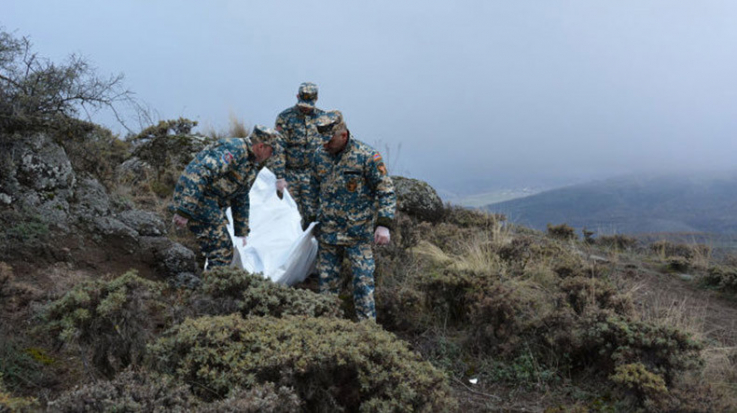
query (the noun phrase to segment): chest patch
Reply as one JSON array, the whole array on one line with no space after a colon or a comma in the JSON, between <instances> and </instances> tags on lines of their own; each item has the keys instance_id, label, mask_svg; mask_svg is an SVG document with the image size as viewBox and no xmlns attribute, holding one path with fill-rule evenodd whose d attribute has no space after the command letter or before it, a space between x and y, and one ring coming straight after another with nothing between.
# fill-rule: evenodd
<instances>
[{"instance_id":1,"label":"chest patch","mask_svg":"<svg viewBox=\"0 0 737 413\"><path fill-rule=\"evenodd\" d=\"M346 187L347 191L351 192L355 192L357 188L358 184L357 180L355 179L351 179L346 183Z\"/></svg>"}]
</instances>

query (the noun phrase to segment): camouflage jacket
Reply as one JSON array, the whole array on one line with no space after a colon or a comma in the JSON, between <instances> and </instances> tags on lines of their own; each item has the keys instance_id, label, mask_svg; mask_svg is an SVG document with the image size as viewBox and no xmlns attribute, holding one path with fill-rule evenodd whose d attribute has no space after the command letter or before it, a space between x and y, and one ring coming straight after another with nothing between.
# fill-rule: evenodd
<instances>
[{"instance_id":1,"label":"camouflage jacket","mask_svg":"<svg viewBox=\"0 0 737 413\"><path fill-rule=\"evenodd\" d=\"M276 129L283 137L281 145L284 151L278 155L284 159L286 169L300 169L307 168L310 164L313 155L317 148L321 147L323 139L316 129L315 122L319 116L325 112L315 107L312 113L306 115L299 111L298 107L294 106L285 110L278 115L275 124Z\"/></svg>"},{"instance_id":2,"label":"camouflage jacket","mask_svg":"<svg viewBox=\"0 0 737 413\"><path fill-rule=\"evenodd\" d=\"M198 153L185 169L179 179L174 192L174 208L176 213L196 221L217 223L222 217L222 210L230 206L234 223L235 236L244 236L248 235L249 199L249 190L260 168L252 152L250 139L236 138L225 138L215 142Z\"/></svg>"},{"instance_id":3,"label":"camouflage jacket","mask_svg":"<svg viewBox=\"0 0 737 413\"><path fill-rule=\"evenodd\" d=\"M392 181L388 174L380 154L365 143L350 137L343 151L335 155L330 154L321 147L314 155L312 168L310 189L307 196L307 216L320 222L318 239L322 242L334 245L347 245L372 239L375 224L391 228L396 208L396 198Z\"/></svg>"}]
</instances>

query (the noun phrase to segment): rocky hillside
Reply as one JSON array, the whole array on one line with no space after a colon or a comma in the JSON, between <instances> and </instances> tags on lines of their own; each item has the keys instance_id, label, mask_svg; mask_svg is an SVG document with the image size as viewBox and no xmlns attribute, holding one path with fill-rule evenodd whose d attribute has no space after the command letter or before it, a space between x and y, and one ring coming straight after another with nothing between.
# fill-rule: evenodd
<instances>
[{"instance_id":1,"label":"rocky hillside","mask_svg":"<svg viewBox=\"0 0 737 413\"><path fill-rule=\"evenodd\" d=\"M103 129L86 124L83 135L60 141L57 132L34 131L0 135L3 148L0 215L4 226L0 264L0 402L0 411L543 411L734 411L737 362L737 259L728 255L717 262L708 246L656 242L648 245L622 235L580 240L570 226L553 226L545 233L506 223L503 216L444 206L433 189L421 181L395 177L400 209L392 246L377 248L377 325L352 321L348 276L339 300L317 294L313 277L295 289L276 285L256 275L233 269L201 274L185 234L170 233L166 209L177 172L208 139L194 134L181 118L142 132L136 142L114 151L80 151L79 144L112 147ZM95 153L97 162L82 162L79 153Z\"/></svg>"}]
</instances>

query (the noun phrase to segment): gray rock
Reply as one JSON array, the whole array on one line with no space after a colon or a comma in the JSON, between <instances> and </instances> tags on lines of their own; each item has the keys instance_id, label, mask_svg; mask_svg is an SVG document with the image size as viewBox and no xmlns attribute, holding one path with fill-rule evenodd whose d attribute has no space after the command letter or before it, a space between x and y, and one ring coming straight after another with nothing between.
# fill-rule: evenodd
<instances>
[{"instance_id":1,"label":"gray rock","mask_svg":"<svg viewBox=\"0 0 737 413\"><path fill-rule=\"evenodd\" d=\"M21 185L40 191L52 191L56 189L71 188L75 182L75 174L64 149L59 145L55 143L45 134L36 134L21 142L15 149L15 161L17 165L17 172L16 177Z\"/></svg>"},{"instance_id":2,"label":"gray rock","mask_svg":"<svg viewBox=\"0 0 737 413\"><path fill-rule=\"evenodd\" d=\"M443 203L434 188L425 182L419 180L397 176L392 177L397 197L397 207L401 211L425 221L436 222L442 218L444 213Z\"/></svg>"},{"instance_id":3,"label":"gray rock","mask_svg":"<svg viewBox=\"0 0 737 413\"><path fill-rule=\"evenodd\" d=\"M131 254L135 253L139 247L139 235L136 231L115 218L109 217L94 217L92 220L92 230L95 237L112 248Z\"/></svg>"},{"instance_id":4,"label":"gray rock","mask_svg":"<svg viewBox=\"0 0 737 413\"><path fill-rule=\"evenodd\" d=\"M142 236L161 236L166 234L166 225L155 213L147 211L137 210L131 210L122 212L118 215L118 219L125 224L138 232Z\"/></svg>"},{"instance_id":5,"label":"gray rock","mask_svg":"<svg viewBox=\"0 0 737 413\"><path fill-rule=\"evenodd\" d=\"M159 266L164 273L170 277L174 277L180 273L195 272L196 266L195 253L181 244L177 243L172 243L166 250L157 251L155 255Z\"/></svg>"},{"instance_id":6,"label":"gray rock","mask_svg":"<svg viewBox=\"0 0 737 413\"><path fill-rule=\"evenodd\" d=\"M110 214L110 199L104 186L98 180L91 178L85 178L79 180L75 188L73 213L83 220L98 216L105 216Z\"/></svg>"},{"instance_id":7,"label":"gray rock","mask_svg":"<svg viewBox=\"0 0 737 413\"><path fill-rule=\"evenodd\" d=\"M135 156L125 161L116 168L115 173L115 178L117 182L121 183L134 184L151 175L154 171L153 166Z\"/></svg>"}]
</instances>

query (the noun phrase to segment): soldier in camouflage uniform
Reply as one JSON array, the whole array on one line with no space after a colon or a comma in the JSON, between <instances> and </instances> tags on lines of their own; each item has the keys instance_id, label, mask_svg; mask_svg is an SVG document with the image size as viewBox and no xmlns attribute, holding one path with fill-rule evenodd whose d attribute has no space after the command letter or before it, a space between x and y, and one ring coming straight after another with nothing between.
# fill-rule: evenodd
<instances>
[{"instance_id":1,"label":"soldier in camouflage uniform","mask_svg":"<svg viewBox=\"0 0 737 413\"><path fill-rule=\"evenodd\" d=\"M296 105L285 110L279 114L276 120L276 129L283 137L282 145L284 152L279 152L275 158L282 158L281 164L285 164L285 180L277 181L277 189L280 190L288 184L290 194L297 204L300 214L305 218L305 204L304 197L308 190L310 180L309 171L311 160L314 153L322 144L322 138L315 128L315 121L325 112L315 107L318 96L318 87L313 83L306 82L299 86L297 97L298 101ZM278 171L274 171L278 178L282 178Z\"/></svg>"},{"instance_id":2,"label":"soldier in camouflage uniform","mask_svg":"<svg viewBox=\"0 0 737 413\"><path fill-rule=\"evenodd\" d=\"M225 214L227 207L231 208L235 237L241 237L244 247L249 230L248 222L249 214L249 190L264 162L271 157L275 145L280 137L275 130L257 125L248 138L230 138L220 139L197 154L187 167L179 179L175 189L173 207L175 214L172 221L179 227L188 226L197 238L201 252L208 260L208 269L231 264L233 257L233 246L227 228L227 218Z\"/></svg>"},{"instance_id":3,"label":"soldier in camouflage uniform","mask_svg":"<svg viewBox=\"0 0 737 413\"><path fill-rule=\"evenodd\" d=\"M392 181L378 152L366 144L354 138L346 127L340 111L329 111L318 120L318 130L323 136L325 144L314 154L310 189L307 206L308 221L319 221L317 236L319 243L317 267L319 275L319 286L321 293L338 293L340 285L340 270L343 257L347 256L351 264L353 279L353 295L357 318L376 320L374 297L374 262L371 241L379 245L388 244L396 207L396 199Z\"/></svg>"}]
</instances>

